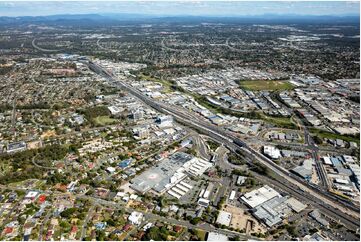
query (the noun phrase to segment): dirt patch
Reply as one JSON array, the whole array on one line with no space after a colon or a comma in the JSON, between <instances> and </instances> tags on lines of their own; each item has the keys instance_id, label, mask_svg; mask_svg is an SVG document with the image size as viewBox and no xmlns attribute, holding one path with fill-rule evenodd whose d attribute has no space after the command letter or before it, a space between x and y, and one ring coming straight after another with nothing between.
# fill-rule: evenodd
<instances>
[{"instance_id":1,"label":"dirt patch","mask_svg":"<svg viewBox=\"0 0 361 242\"><path fill-rule=\"evenodd\" d=\"M230 227L232 227L236 229L240 229L247 232L248 233L259 232L263 233L267 231L266 227L262 224L261 224L251 215L247 213L241 208L227 204L223 210L232 214L232 218L231 220Z\"/></svg>"}]
</instances>

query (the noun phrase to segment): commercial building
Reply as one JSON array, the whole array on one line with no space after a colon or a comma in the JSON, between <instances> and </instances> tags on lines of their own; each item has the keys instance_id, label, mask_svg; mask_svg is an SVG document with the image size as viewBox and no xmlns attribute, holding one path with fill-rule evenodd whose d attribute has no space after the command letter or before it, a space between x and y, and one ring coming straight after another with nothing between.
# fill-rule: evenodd
<instances>
[{"instance_id":1,"label":"commercial building","mask_svg":"<svg viewBox=\"0 0 361 242\"><path fill-rule=\"evenodd\" d=\"M163 160L156 166L138 176L131 180L131 188L141 193L144 193L152 189L157 193L161 194L168 190L177 184L182 180L189 175L194 176L198 176L202 174L213 164L204 160L182 152L178 152L167 158ZM181 195L183 193L178 191Z\"/></svg>"},{"instance_id":2,"label":"commercial building","mask_svg":"<svg viewBox=\"0 0 361 242\"><path fill-rule=\"evenodd\" d=\"M235 198L236 192L237 191L232 190L230 196L229 195L229 200L231 200L231 201Z\"/></svg>"},{"instance_id":3,"label":"commercial building","mask_svg":"<svg viewBox=\"0 0 361 242\"><path fill-rule=\"evenodd\" d=\"M310 217L314 219L320 224L325 227L328 227L329 226L329 222L323 218L322 217L319 211L319 210L316 209L314 210L310 213L309 214Z\"/></svg>"},{"instance_id":4,"label":"commercial building","mask_svg":"<svg viewBox=\"0 0 361 242\"><path fill-rule=\"evenodd\" d=\"M7 151L9 153L18 152L26 150L27 147L25 142L21 141L22 142L17 142L8 144Z\"/></svg>"},{"instance_id":5,"label":"commercial building","mask_svg":"<svg viewBox=\"0 0 361 242\"><path fill-rule=\"evenodd\" d=\"M263 153L269 157L273 159L277 159L281 157L281 153L280 150L273 146L264 146L263 149Z\"/></svg>"},{"instance_id":6,"label":"commercial building","mask_svg":"<svg viewBox=\"0 0 361 242\"><path fill-rule=\"evenodd\" d=\"M109 106L108 109L111 113L113 115L117 115L123 111L124 111L124 109L114 106Z\"/></svg>"},{"instance_id":7,"label":"commercial building","mask_svg":"<svg viewBox=\"0 0 361 242\"><path fill-rule=\"evenodd\" d=\"M146 126L142 126L144 127L137 127L133 128L133 130L132 131L134 135L138 138L143 139L148 137L149 135L149 128Z\"/></svg>"},{"instance_id":8,"label":"commercial building","mask_svg":"<svg viewBox=\"0 0 361 242\"><path fill-rule=\"evenodd\" d=\"M238 176L236 184L239 185L241 185L246 181L247 177L243 176Z\"/></svg>"},{"instance_id":9,"label":"commercial building","mask_svg":"<svg viewBox=\"0 0 361 242\"><path fill-rule=\"evenodd\" d=\"M133 111L130 116L130 118L134 120L135 121L137 121L143 119L143 111L138 109L138 110Z\"/></svg>"}]
</instances>

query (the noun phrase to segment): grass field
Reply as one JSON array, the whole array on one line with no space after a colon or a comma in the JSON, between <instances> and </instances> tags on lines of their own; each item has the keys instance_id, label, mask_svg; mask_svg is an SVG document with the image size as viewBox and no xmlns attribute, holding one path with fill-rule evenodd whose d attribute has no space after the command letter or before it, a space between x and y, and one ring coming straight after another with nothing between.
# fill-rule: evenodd
<instances>
[{"instance_id":1,"label":"grass field","mask_svg":"<svg viewBox=\"0 0 361 242\"><path fill-rule=\"evenodd\" d=\"M286 117L278 117L268 116L262 113L260 115L265 122L271 123L278 127L292 129L296 129L297 127L292 121L290 118Z\"/></svg>"},{"instance_id":2,"label":"grass field","mask_svg":"<svg viewBox=\"0 0 361 242\"><path fill-rule=\"evenodd\" d=\"M314 128L309 128L309 131L313 134L318 136L322 138L335 139L339 139L350 142L355 142L359 144L360 142L360 136L359 134L355 136L346 135L342 135L333 133L326 131Z\"/></svg>"},{"instance_id":3,"label":"grass field","mask_svg":"<svg viewBox=\"0 0 361 242\"><path fill-rule=\"evenodd\" d=\"M246 81L238 81L238 83L242 89L253 91L267 90L271 91L284 90L290 90L294 88L294 86L290 83L286 81L270 80L250 80Z\"/></svg>"},{"instance_id":4,"label":"grass field","mask_svg":"<svg viewBox=\"0 0 361 242\"><path fill-rule=\"evenodd\" d=\"M95 118L94 119L95 123L102 126L112 124L118 121L115 119L113 119L107 116L99 116Z\"/></svg>"},{"instance_id":5,"label":"grass field","mask_svg":"<svg viewBox=\"0 0 361 242\"><path fill-rule=\"evenodd\" d=\"M197 236L200 240L200 241L204 241L206 240L206 236L207 232L203 230L197 229L195 229L195 232Z\"/></svg>"}]
</instances>

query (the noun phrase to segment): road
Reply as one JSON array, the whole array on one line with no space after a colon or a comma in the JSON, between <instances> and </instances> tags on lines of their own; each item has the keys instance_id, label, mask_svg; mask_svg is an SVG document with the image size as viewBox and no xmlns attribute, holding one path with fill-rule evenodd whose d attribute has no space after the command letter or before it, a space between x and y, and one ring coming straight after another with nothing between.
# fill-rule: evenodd
<instances>
[{"instance_id":1,"label":"road","mask_svg":"<svg viewBox=\"0 0 361 242\"><path fill-rule=\"evenodd\" d=\"M305 141L308 145L308 147L310 150L313 158L315 162L317 172L320 179L322 183L323 188L326 190L328 190L330 186L326 171L319 158L318 152L319 150L317 146L311 136L308 130L305 126L303 126L304 132Z\"/></svg>"},{"instance_id":2,"label":"road","mask_svg":"<svg viewBox=\"0 0 361 242\"><path fill-rule=\"evenodd\" d=\"M330 206L326 205L321 199L314 201L310 195L306 192L299 189L291 184L281 182L281 177L273 177L271 178L257 173L250 170L249 171L255 178L265 184L271 185L278 190L285 193L289 194L298 199L302 202L306 204L311 205L314 207L319 209L322 213L331 218L335 218L335 214L340 212L332 210ZM241 166L230 163L226 158L225 154L224 157L217 160L219 166L220 166L227 170L231 171L234 169L241 169ZM343 224L347 227L353 228L357 229L356 228L353 220L343 219ZM221 152L224 154L226 153Z\"/></svg>"},{"instance_id":3,"label":"road","mask_svg":"<svg viewBox=\"0 0 361 242\"><path fill-rule=\"evenodd\" d=\"M35 49L45 52L57 52L61 50L50 49L46 49L42 48L37 45L36 46L35 40L36 42L36 38L35 37L32 41L32 45Z\"/></svg>"},{"instance_id":4,"label":"road","mask_svg":"<svg viewBox=\"0 0 361 242\"><path fill-rule=\"evenodd\" d=\"M40 226L39 235L38 240L41 241L43 240L44 226L46 226L46 225L52 214L52 209L50 209L47 213L45 217Z\"/></svg>"},{"instance_id":5,"label":"road","mask_svg":"<svg viewBox=\"0 0 361 242\"><path fill-rule=\"evenodd\" d=\"M81 231L81 235L79 240L82 241L85 237L86 235L87 225L89 221L92 217L95 209L95 205L93 204L89 209L85 219L82 226Z\"/></svg>"},{"instance_id":6,"label":"road","mask_svg":"<svg viewBox=\"0 0 361 242\"><path fill-rule=\"evenodd\" d=\"M288 171L249 146L241 140L218 127L204 121L199 120L189 113L182 112L167 105L156 101L146 96L127 84L115 77L105 69L91 62L88 63L91 70L106 77L108 81L112 86L125 90L159 112L172 115L176 121L192 128L211 137L221 143L222 143L233 151L243 150L253 161L256 160L264 165L279 176L282 184L288 185L290 190L296 193L300 191L308 196L311 201L314 201L317 205L326 209L333 213L333 217L345 224L351 225L352 224L354 228L359 228L359 207L341 200L327 192L311 185L292 174Z\"/></svg>"},{"instance_id":7,"label":"road","mask_svg":"<svg viewBox=\"0 0 361 242\"><path fill-rule=\"evenodd\" d=\"M209 152L208 151L208 147L204 140L202 136L197 133L193 134L195 135L192 135L194 142L197 147L197 150L199 154L199 156L208 161L210 158Z\"/></svg>"}]
</instances>

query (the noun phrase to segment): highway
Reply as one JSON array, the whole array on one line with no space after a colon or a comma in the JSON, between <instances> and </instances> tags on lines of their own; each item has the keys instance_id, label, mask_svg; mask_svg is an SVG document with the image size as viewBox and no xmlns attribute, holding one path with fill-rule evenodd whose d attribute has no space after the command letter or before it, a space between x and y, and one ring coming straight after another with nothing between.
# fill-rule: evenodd
<instances>
[{"instance_id":1,"label":"highway","mask_svg":"<svg viewBox=\"0 0 361 242\"><path fill-rule=\"evenodd\" d=\"M35 41L36 43L36 39L35 37L32 41L32 46L36 49L43 52L57 52L61 50L51 49L46 49L42 48L37 45L36 45Z\"/></svg>"},{"instance_id":2,"label":"highway","mask_svg":"<svg viewBox=\"0 0 361 242\"><path fill-rule=\"evenodd\" d=\"M309 133L308 129L304 126L303 129L304 129L304 133L305 141L308 145L308 146L311 151L312 157L314 160L316 165L316 169L320 178L322 182L322 184L325 190L328 190L330 185L329 184L329 183L325 169L321 163L321 162L319 159L318 151L318 147L315 144L310 134Z\"/></svg>"},{"instance_id":3,"label":"highway","mask_svg":"<svg viewBox=\"0 0 361 242\"><path fill-rule=\"evenodd\" d=\"M328 217L335 219L335 213L342 215L339 211L334 211L330 206L326 204L320 199L313 199L308 192L302 190L292 184L286 182L282 182L282 177L276 176L271 178L264 175L261 175L253 171L249 170L250 173L260 181L265 184L271 185L279 190L291 195L298 199L304 203L311 205L316 208L317 208L324 214ZM226 157L223 151L223 156L219 155L217 164L221 167L229 171L236 169L241 169L241 166L230 163ZM341 220L345 226L349 228L353 228L357 229L357 225L354 223L354 219L350 218L345 218ZM252 164L247 157L247 161L252 167ZM235 149L231 151L236 152Z\"/></svg>"},{"instance_id":4,"label":"highway","mask_svg":"<svg viewBox=\"0 0 361 242\"><path fill-rule=\"evenodd\" d=\"M309 184L300 178L292 174L288 171L249 146L244 142L220 128L204 121L199 120L189 113L181 112L179 110L167 105L163 103L160 103L146 96L127 84L119 80L111 74L101 67L90 62L88 64L91 70L106 77L111 85L115 86L128 92L159 112L172 115L176 121L192 128L211 137L226 146L233 151L242 151L248 155L252 161L256 160L264 165L279 176L279 185L288 186L288 189L293 191L294 194L298 194L298 197L303 196L302 201L306 197L316 205L324 210L328 210L331 217L351 228L357 229L360 225L359 220L359 208L354 205L340 199L319 188Z\"/></svg>"}]
</instances>

